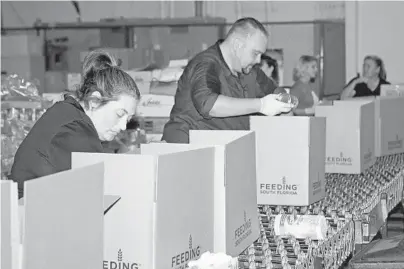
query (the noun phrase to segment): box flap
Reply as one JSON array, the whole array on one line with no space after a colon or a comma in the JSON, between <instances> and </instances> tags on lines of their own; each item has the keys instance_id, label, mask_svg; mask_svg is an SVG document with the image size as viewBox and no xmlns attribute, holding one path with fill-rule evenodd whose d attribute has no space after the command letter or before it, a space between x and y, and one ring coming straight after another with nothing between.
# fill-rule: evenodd
<instances>
[{"instance_id":1,"label":"box flap","mask_svg":"<svg viewBox=\"0 0 404 269\"><path fill-rule=\"evenodd\" d=\"M201 254L207 251L213 251L214 237L214 221L213 217L214 195L213 189L214 171L214 148L206 148L189 151L179 152L166 155L160 155L158 158L158 170L156 214L155 253L155 269L178 268L185 268L189 260L194 260L199 258Z\"/></svg>"},{"instance_id":2,"label":"box flap","mask_svg":"<svg viewBox=\"0 0 404 269\"><path fill-rule=\"evenodd\" d=\"M360 136L360 140L361 156L362 166L361 170L364 171L370 167L375 164L376 160L375 153L375 102L364 104L361 108L361 115Z\"/></svg>"},{"instance_id":3,"label":"box flap","mask_svg":"<svg viewBox=\"0 0 404 269\"><path fill-rule=\"evenodd\" d=\"M103 259L103 192L104 166L101 162L93 165L66 171L25 182L25 213L23 263L23 268L30 269L52 269L57 268L61 269L80 268L97 268Z\"/></svg>"},{"instance_id":4,"label":"box flap","mask_svg":"<svg viewBox=\"0 0 404 269\"><path fill-rule=\"evenodd\" d=\"M250 133L252 132L250 131L244 131L222 130L190 130L190 143L192 144L211 145L225 145Z\"/></svg>"},{"instance_id":5,"label":"box flap","mask_svg":"<svg viewBox=\"0 0 404 269\"><path fill-rule=\"evenodd\" d=\"M225 191L226 193L225 184L225 173L224 169L225 165L225 146L219 145L214 146L215 150L214 156L212 157L215 167L215 175L213 191L214 193L214 228L215 252L225 252L225 221ZM142 154L163 154L187 151L197 149L206 148L206 145L196 144L157 143L159 144L147 144L141 145ZM193 131L190 138L193 142Z\"/></svg>"},{"instance_id":6,"label":"box flap","mask_svg":"<svg viewBox=\"0 0 404 269\"><path fill-rule=\"evenodd\" d=\"M244 135L235 139L234 141L230 142L226 145L225 166L226 188L226 254L235 257L239 254L259 238L259 228L257 208L256 156L256 144L254 132L244 132Z\"/></svg>"},{"instance_id":7,"label":"box flap","mask_svg":"<svg viewBox=\"0 0 404 269\"><path fill-rule=\"evenodd\" d=\"M380 150L381 155L396 154L404 152L404 147L403 143L404 135L404 97L397 97L395 98L381 98L378 100L379 104L379 108L380 134L379 140Z\"/></svg>"},{"instance_id":8,"label":"box flap","mask_svg":"<svg viewBox=\"0 0 404 269\"><path fill-rule=\"evenodd\" d=\"M104 195L104 200L103 204L104 208L104 216L121 198L120 196L112 195ZM24 197L22 198L20 198L18 202L20 207L21 206L24 207Z\"/></svg>"},{"instance_id":9,"label":"box flap","mask_svg":"<svg viewBox=\"0 0 404 269\"><path fill-rule=\"evenodd\" d=\"M1 268L18 268L20 260L20 228L18 216L18 198L17 183L9 180L0 180L0 221L1 219L0 227L0 264Z\"/></svg>"},{"instance_id":10,"label":"box flap","mask_svg":"<svg viewBox=\"0 0 404 269\"><path fill-rule=\"evenodd\" d=\"M120 256L120 261L131 265L135 264L141 264L146 268L152 268L152 257L150 254L153 247L153 243L151 239L153 236L153 216L156 182L156 173L157 165L156 158L152 156L145 156L134 154L76 153L72 153L72 166L73 168L100 162L104 162L105 170L104 174L105 182L105 193L118 195L122 198L107 215L104 220L104 263L111 267L118 262L117 257Z\"/></svg>"}]
</instances>

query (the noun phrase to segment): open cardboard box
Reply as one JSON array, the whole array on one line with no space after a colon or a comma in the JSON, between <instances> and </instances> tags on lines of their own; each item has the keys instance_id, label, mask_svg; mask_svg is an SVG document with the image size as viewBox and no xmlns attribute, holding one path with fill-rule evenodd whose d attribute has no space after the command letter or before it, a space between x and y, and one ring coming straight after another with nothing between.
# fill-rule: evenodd
<instances>
[{"instance_id":1,"label":"open cardboard box","mask_svg":"<svg viewBox=\"0 0 404 269\"><path fill-rule=\"evenodd\" d=\"M395 154L404 153L404 147L403 143L404 135L404 97L388 96L383 96L375 98L373 97L359 98L354 98L342 101L335 102L335 105L347 104L347 102L359 104L374 103L375 107L375 112L374 116L375 120L375 127L374 131L375 135L375 156L378 157Z\"/></svg>"},{"instance_id":2,"label":"open cardboard box","mask_svg":"<svg viewBox=\"0 0 404 269\"><path fill-rule=\"evenodd\" d=\"M167 154L117 154L95 153L72 153L72 167L78 167L104 161L105 169L105 192L120 195L121 199L105 219L104 238L105 242L103 267L108 269L115 268L148 268L153 269L184 268L190 260L198 259L203 252L213 250L213 202L214 148L205 147L196 150Z\"/></svg>"},{"instance_id":3,"label":"open cardboard box","mask_svg":"<svg viewBox=\"0 0 404 269\"><path fill-rule=\"evenodd\" d=\"M142 145L141 150L142 154L157 153L165 153L182 152L202 148L206 146L215 146L215 154L212 160L215 164L214 189L214 221L208 225L214 226L214 234L210 235L212 240L214 240L214 252L222 252L232 256L237 256L250 245L259 238L259 229L257 210L255 158L255 136L254 132L248 131L198 131L190 130L190 144L179 144L159 143Z\"/></svg>"},{"instance_id":4,"label":"open cardboard box","mask_svg":"<svg viewBox=\"0 0 404 269\"><path fill-rule=\"evenodd\" d=\"M374 117L375 111L375 107L373 102L365 102L358 105L353 102L342 102L336 105L337 101L335 101L333 106L316 106L315 113L315 117L326 117L326 173L359 174L363 172L374 164L376 160L375 155L375 136L374 132L375 126L375 121Z\"/></svg>"},{"instance_id":5,"label":"open cardboard box","mask_svg":"<svg viewBox=\"0 0 404 269\"><path fill-rule=\"evenodd\" d=\"M258 204L282 205L305 206L309 205L318 201L325 197L325 148L326 121L324 118L306 117L288 117L282 118L278 117L252 116L250 119L250 129L256 132L257 187Z\"/></svg>"},{"instance_id":6,"label":"open cardboard box","mask_svg":"<svg viewBox=\"0 0 404 269\"><path fill-rule=\"evenodd\" d=\"M13 198L8 204L10 218L4 221L2 212L2 223L11 223L13 228L6 233L2 233L2 247L5 242L4 238L11 238L11 256L12 266L6 266L1 268L45 269L92 268L98 268L102 262L103 252L104 192L103 180L104 172L104 166L100 163L93 165L54 174L25 182L25 192L23 215L19 217L19 212L23 207L18 205L17 184L10 182L14 189L11 193ZM114 203L117 198L113 198L110 202ZM2 209L4 196L2 194Z\"/></svg>"},{"instance_id":7,"label":"open cardboard box","mask_svg":"<svg viewBox=\"0 0 404 269\"><path fill-rule=\"evenodd\" d=\"M18 198L17 183L9 180L0 180L0 250L0 268L21 269L19 268L20 250L20 242L18 210Z\"/></svg>"}]
</instances>

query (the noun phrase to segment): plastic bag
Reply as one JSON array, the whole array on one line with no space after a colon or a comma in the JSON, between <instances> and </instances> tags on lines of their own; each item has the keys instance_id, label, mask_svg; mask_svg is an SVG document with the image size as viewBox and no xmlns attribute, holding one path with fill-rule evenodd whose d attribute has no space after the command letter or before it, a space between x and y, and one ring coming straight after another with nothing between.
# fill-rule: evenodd
<instances>
[{"instance_id":1,"label":"plastic bag","mask_svg":"<svg viewBox=\"0 0 404 269\"><path fill-rule=\"evenodd\" d=\"M41 98L37 86L39 84L34 81L27 80L21 77L16 74L11 74L13 75L2 76L1 87L1 100L11 100L16 98L18 99L20 98L26 100L34 100L38 101L42 99Z\"/></svg>"}]
</instances>

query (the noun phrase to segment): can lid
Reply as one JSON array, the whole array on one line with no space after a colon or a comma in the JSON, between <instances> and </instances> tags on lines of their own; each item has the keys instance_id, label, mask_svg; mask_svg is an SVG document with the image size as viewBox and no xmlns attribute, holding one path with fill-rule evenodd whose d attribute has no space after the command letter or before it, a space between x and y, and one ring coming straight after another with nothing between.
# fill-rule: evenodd
<instances>
[{"instance_id":1,"label":"can lid","mask_svg":"<svg viewBox=\"0 0 404 269\"><path fill-rule=\"evenodd\" d=\"M282 236L281 231L285 229L281 229L281 220L282 220L284 215L283 214L279 214L275 216L274 225L274 229L275 235L280 236Z\"/></svg>"},{"instance_id":2,"label":"can lid","mask_svg":"<svg viewBox=\"0 0 404 269\"><path fill-rule=\"evenodd\" d=\"M316 229L318 240L325 240L327 235L328 228L328 224L326 219L325 216L319 215Z\"/></svg>"}]
</instances>

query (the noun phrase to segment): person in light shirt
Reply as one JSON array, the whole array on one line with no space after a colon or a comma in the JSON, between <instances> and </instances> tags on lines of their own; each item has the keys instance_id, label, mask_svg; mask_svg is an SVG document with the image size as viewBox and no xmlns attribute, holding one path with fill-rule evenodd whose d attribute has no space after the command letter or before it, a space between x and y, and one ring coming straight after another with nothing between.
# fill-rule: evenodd
<instances>
[{"instance_id":1,"label":"person in light shirt","mask_svg":"<svg viewBox=\"0 0 404 269\"><path fill-rule=\"evenodd\" d=\"M313 83L317 76L318 71L318 67L317 58L308 55L304 55L299 58L298 63L294 70L294 78L295 82L290 90L290 94L296 97L299 102L297 107L293 111L294 114L298 116L311 116L315 114L315 106L319 104L320 102L319 98L315 92L313 88Z\"/></svg>"},{"instance_id":2,"label":"person in light shirt","mask_svg":"<svg viewBox=\"0 0 404 269\"><path fill-rule=\"evenodd\" d=\"M277 87L274 82L263 73L259 66L262 54L266 52L268 44L268 33L263 25L253 18L242 18L235 22L232 26L224 40L220 40L215 44L190 60L179 80L175 98L175 102L170 115L170 119L164 127L162 140L171 143L189 143L189 130L249 130L249 115L260 113L266 115L275 115L285 112L289 112L294 105L284 103L277 100L278 95L272 93Z\"/></svg>"}]
</instances>

